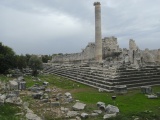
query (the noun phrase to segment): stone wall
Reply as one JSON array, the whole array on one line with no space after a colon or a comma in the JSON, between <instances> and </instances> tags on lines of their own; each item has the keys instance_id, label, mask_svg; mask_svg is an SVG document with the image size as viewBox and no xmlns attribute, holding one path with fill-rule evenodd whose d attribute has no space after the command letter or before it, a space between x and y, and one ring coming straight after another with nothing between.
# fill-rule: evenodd
<instances>
[{"instance_id":1,"label":"stone wall","mask_svg":"<svg viewBox=\"0 0 160 120\"><path fill-rule=\"evenodd\" d=\"M107 50L109 50L115 52L119 51L119 46L117 41L117 37L116 39L113 35L112 37L105 37L102 41L104 42L102 43L104 51Z\"/></svg>"},{"instance_id":2,"label":"stone wall","mask_svg":"<svg viewBox=\"0 0 160 120\"><path fill-rule=\"evenodd\" d=\"M117 38L112 36L113 37L106 37L103 39L102 40L102 48L103 58L103 62L107 61L108 65L111 62L129 63L136 66L137 67L141 66L143 64L149 64L147 65L154 64L159 64L160 62L160 49L156 50L151 50L147 49L143 50L140 50L136 44L136 42L132 39L129 40L129 49L126 48L120 49L117 40ZM95 62L95 43L91 42L83 49L82 48L82 52L79 53L63 54L53 56L52 60L50 61L53 63L84 63Z\"/></svg>"},{"instance_id":3,"label":"stone wall","mask_svg":"<svg viewBox=\"0 0 160 120\"><path fill-rule=\"evenodd\" d=\"M85 47L87 48L83 49L81 53L82 57L82 59L81 57L82 61L88 62L86 61L94 60L95 56L95 43L90 43Z\"/></svg>"},{"instance_id":4,"label":"stone wall","mask_svg":"<svg viewBox=\"0 0 160 120\"><path fill-rule=\"evenodd\" d=\"M157 50L157 55L156 60L159 64L160 62L160 49Z\"/></svg>"},{"instance_id":5,"label":"stone wall","mask_svg":"<svg viewBox=\"0 0 160 120\"><path fill-rule=\"evenodd\" d=\"M145 49L143 52L143 58L144 62L149 63L154 63L155 62L155 58L154 54L153 54L148 50L150 49Z\"/></svg>"},{"instance_id":6,"label":"stone wall","mask_svg":"<svg viewBox=\"0 0 160 120\"><path fill-rule=\"evenodd\" d=\"M81 53L77 53L65 54L53 56L52 60L51 61L51 62L56 63L56 62L59 63L77 63L84 62L88 62L92 60L94 60L95 56L95 43L89 43L84 50L83 48Z\"/></svg>"},{"instance_id":7,"label":"stone wall","mask_svg":"<svg viewBox=\"0 0 160 120\"><path fill-rule=\"evenodd\" d=\"M103 48L102 49L103 57L104 61L107 57L114 57L114 54L115 56L117 52L120 52L120 49L117 41L117 37L116 39L113 35L112 37L104 37L106 38L102 39L102 44Z\"/></svg>"},{"instance_id":8,"label":"stone wall","mask_svg":"<svg viewBox=\"0 0 160 120\"><path fill-rule=\"evenodd\" d=\"M135 54L138 49L138 48L134 40L132 39L130 39L129 42L129 55L130 61L133 65L135 61Z\"/></svg>"}]
</instances>

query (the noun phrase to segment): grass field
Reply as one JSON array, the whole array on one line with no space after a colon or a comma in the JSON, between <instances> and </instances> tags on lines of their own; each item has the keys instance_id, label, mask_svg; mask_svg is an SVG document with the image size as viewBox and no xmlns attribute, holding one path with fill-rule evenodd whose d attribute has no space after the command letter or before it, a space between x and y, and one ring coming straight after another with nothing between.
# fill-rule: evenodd
<instances>
[{"instance_id":1,"label":"grass field","mask_svg":"<svg viewBox=\"0 0 160 120\"><path fill-rule=\"evenodd\" d=\"M19 120L20 118L20 116L15 116L16 113L20 112L20 110L17 106L10 104L3 104L5 105L0 105L0 120Z\"/></svg>"},{"instance_id":2,"label":"grass field","mask_svg":"<svg viewBox=\"0 0 160 120\"><path fill-rule=\"evenodd\" d=\"M87 104L85 111L89 112L88 113L94 109L96 109L96 104L98 101L105 102L107 106L107 104L111 104L116 106L120 109L120 113L117 117L109 119L112 120L134 120L135 117L141 118L138 120L160 120L160 98L156 99L148 99L145 95L140 92L140 89L130 90L129 90L127 94L123 95L116 95L117 97L115 101L112 100L111 97L116 94L112 93L110 93L104 92L102 93L98 92L98 90L82 84L78 83L62 77L53 75L40 75L39 77L42 81L38 82L34 82L30 76L25 77L25 79L27 83L27 87L29 87L35 84L35 83L40 84L42 84L42 82L45 81L49 82L50 86L50 87L55 86L62 89L65 93L67 91L71 93L72 93L73 98L74 98L83 102ZM160 92L160 86L155 86L157 87L152 87L154 93L159 92ZM0 111L0 116L4 115L1 112ZM98 120L101 118L97 118L94 120ZM1 76L0 79L2 79Z\"/></svg>"}]
</instances>

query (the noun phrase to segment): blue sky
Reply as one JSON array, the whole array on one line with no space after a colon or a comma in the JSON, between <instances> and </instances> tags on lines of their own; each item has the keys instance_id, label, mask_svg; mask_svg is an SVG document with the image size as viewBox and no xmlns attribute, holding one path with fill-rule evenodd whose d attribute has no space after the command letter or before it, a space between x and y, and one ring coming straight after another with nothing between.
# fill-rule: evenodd
<instances>
[{"instance_id":1,"label":"blue sky","mask_svg":"<svg viewBox=\"0 0 160 120\"><path fill-rule=\"evenodd\" d=\"M81 49L85 47L89 42L94 42L94 8L93 4L96 0L0 0L0 41L4 44L10 46L18 54L43 54L66 53L72 53L81 52ZM128 47L129 39L134 39L141 50L147 48L152 49L156 49L160 48L160 6L160 0L101 0L97 0L101 3L102 19L102 37L114 36L118 38L118 42L121 48Z\"/></svg>"}]
</instances>

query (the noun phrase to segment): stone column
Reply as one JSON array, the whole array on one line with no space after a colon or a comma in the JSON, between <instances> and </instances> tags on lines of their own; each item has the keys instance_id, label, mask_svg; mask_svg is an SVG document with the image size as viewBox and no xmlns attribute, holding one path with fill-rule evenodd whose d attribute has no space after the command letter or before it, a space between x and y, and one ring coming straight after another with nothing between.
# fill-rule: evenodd
<instances>
[{"instance_id":1,"label":"stone column","mask_svg":"<svg viewBox=\"0 0 160 120\"><path fill-rule=\"evenodd\" d=\"M94 2L95 10L95 58L96 62L102 62L102 45L101 30L101 8L100 4L101 6L100 2Z\"/></svg>"}]
</instances>

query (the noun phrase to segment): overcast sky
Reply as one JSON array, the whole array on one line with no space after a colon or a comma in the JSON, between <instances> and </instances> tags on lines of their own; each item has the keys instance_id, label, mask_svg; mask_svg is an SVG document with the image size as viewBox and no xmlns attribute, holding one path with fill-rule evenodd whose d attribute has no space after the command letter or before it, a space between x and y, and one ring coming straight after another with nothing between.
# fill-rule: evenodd
<instances>
[{"instance_id":1,"label":"overcast sky","mask_svg":"<svg viewBox=\"0 0 160 120\"><path fill-rule=\"evenodd\" d=\"M89 42L94 42L94 32L94 8L93 4L95 0L0 0L0 40L3 44L11 47L18 54L43 54L66 53L72 53L81 52L81 49L86 47ZM102 37L114 36L118 38L118 41L121 48L128 47L129 39L134 39L141 50L142 49L147 48L152 49L156 49L160 48L160 0L97 0L101 2L102 20Z\"/></svg>"}]
</instances>

